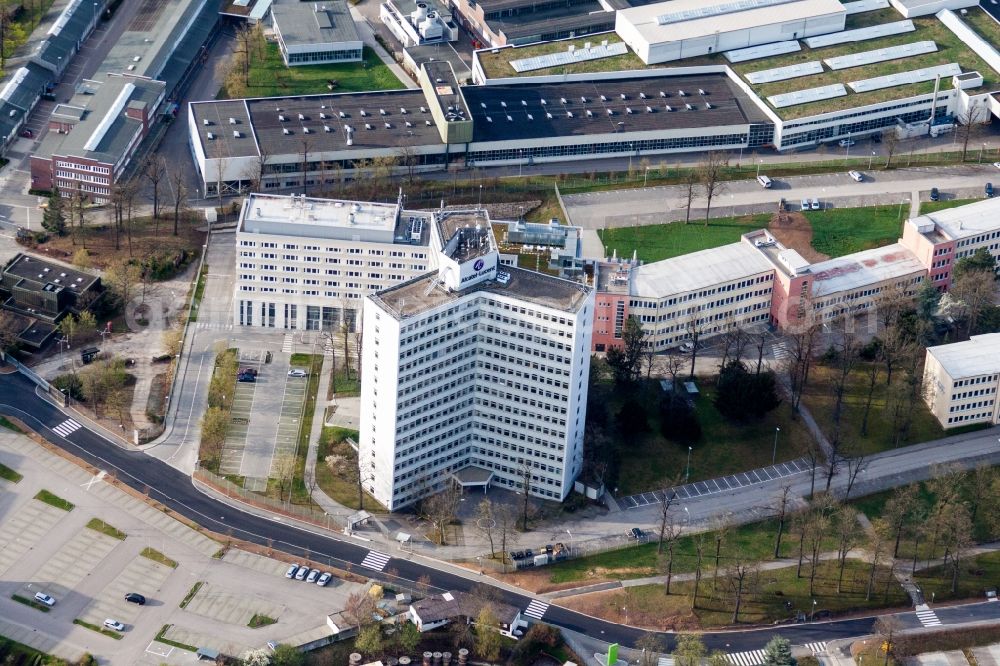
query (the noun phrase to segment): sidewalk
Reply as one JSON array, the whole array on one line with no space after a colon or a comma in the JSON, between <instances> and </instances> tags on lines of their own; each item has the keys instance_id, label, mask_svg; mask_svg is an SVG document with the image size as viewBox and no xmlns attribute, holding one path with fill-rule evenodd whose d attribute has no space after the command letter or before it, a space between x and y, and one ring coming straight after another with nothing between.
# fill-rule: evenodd
<instances>
[{"instance_id":1,"label":"sidewalk","mask_svg":"<svg viewBox=\"0 0 1000 666\"><path fill-rule=\"evenodd\" d=\"M359 28L359 32L365 45L370 47L401 82L409 89L415 89L419 87L402 66L400 66L375 38L373 29L368 22L367 18L362 15L355 6L350 4L349 8L355 24Z\"/></svg>"}]
</instances>

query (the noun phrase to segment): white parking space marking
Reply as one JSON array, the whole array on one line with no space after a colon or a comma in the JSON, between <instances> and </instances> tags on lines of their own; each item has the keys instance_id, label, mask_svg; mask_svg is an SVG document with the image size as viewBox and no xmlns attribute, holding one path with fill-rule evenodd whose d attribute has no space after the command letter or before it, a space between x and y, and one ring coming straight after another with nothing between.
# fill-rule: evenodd
<instances>
[{"instance_id":1,"label":"white parking space marking","mask_svg":"<svg viewBox=\"0 0 1000 666\"><path fill-rule=\"evenodd\" d=\"M83 621L100 626L106 618L114 618L126 625L126 630L131 629L143 606L126 602L124 598L126 593L137 592L149 598L154 598L174 569L153 561L138 554L88 605L80 616Z\"/></svg>"},{"instance_id":2,"label":"white parking space marking","mask_svg":"<svg viewBox=\"0 0 1000 666\"><path fill-rule=\"evenodd\" d=\"M391 558L389 555L373 550L369 552L361 563L361 566L377 571L382 571Z\"/></svg>"},{"instance_id":3,"label":"white parking space marking","mask_svg":"<svg viewBox=\"0 0 1000 666\"><path fill-rule=\"evenodd\" d=\"M168 658L175 648L155 641L153 641L146 647L145 652L163 658Z\"/></svg>"},{"instance_id":4,"label":"white parking space marking","mask_svg":"<svg viewBox=\"0 0 1000 666\"><path fill-rule=\"evenodd\" d=\"M32 549L68 514L64 511L33 499L24 504L12 515L6 517L0 530L0 575L4 574L11 566Z\"/></svg>"},{"instance_id":5,"label":"white parking space marking","mask_svg":"<svg viewBox=\"0 0 1000 666\"><path fill-rule=\"evenodd\" d=\"M524 612L524 615L540 620L542 619L549 606L550 605L536 600L532 600Z\"/></svg>"},{"instance_id":6,"label":"white parking space marking","mask_svg":"<svg viewBox=\"0 0 1000 666\"><path fill-rule=\"evenodd\" d=\"M23 589L23 593L29 596L40 590L59 600L64 598L99 565L99 564L121 541L89 528L82 528L40 567Z\"/></svg>"}]
</instances>

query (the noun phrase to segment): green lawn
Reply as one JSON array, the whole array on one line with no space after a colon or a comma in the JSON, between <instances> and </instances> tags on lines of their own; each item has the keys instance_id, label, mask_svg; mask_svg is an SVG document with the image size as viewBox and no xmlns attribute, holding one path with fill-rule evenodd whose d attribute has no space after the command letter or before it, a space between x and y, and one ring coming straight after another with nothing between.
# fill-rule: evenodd
<instances>
[{"instance_id":1,"label":"green lawn","mask_svg":"<svg viewBox=\"0 0 1000 666\"><path fill-rule=\"evenodd\" d=\"M703 219L693 219L688 225L680 221L667 224L605 229L598 232L606 248L606 253L609 257L616 249L619 257L631 256L634 250L638 250L638 258L647 263L674 257L739 241L742 234L758 229L767 227L771 216L767 214L712 219L706 227Z\"/></svg>"},{"instance_id":2,"label":"green lawn","mask_svg":"<svg viewBox=\"0 0 1000 666\"><path fill-rule=\"evenodd\" d=\"M277 44L267 43L267 56L263 61L255 59L252 63L247 90L248 97L270 97L292 95L329 93L328 80L337 80L337 85L332 92L340 93L399 89L405 87L369 47L364 46L363 62L285 67ZM228 97L223 89L218 98Z\"/></svg>"},{"instance_id":3,"label":"green lawn","mask_svg":"<svg viewBox=\"0 0 1000 666\"><path fill-rule=\"evenodd\" d=\"M127 537L125 533L100 519L96 518L93 518L88 522L87 527L111 537L119 540L123 540Z\"/></svg>"},{"instance_id":4,"label":"green lawn","mask_svg":"<svg viewBox=\"0 0 1000 666\"><path fill-rule=\"evenodd\" d=\"M33 608L42 612L47 613L51 611L50 607L37 601L32 598L28 598L20 595L15 594L11 597L14 601Z\"/></svg>"},{"instance_id":5,"label":"green lawn","mask_svg":"<svg viewBox=\"0 0 1000 666\"><path fill-rule=\"evenodd\" d=\"M358 437L357 431L336 427L324 427L319 441L316 468L316 476L317 484L328 496L351 509L384 510L371 495L364 494L364 507L360 505L356 480L357 454L345 440L350 437L357 441ZM330 464L326 461L330 458Z\"/></svg>"},{"instance_id":6,"label":"green lawn","mask_svg":"<svg viewBox=\"0 0 1000 666\"><path fill-rule=\"evenodd\" d=\"M897 205L856 208L835 208L826 210L803 212L813 228L812 246L816 251L833 257L837 257L867 249L882 246L896 242L901 236L902 222L908 214L909 204Z\"/></svg>"},{"instance_id":7,"label":"green lawn","mask_svg":"<svg viewBox=\"0 0 1000 666\"><path fill-rule=\"evenodd\" d=\"M187 606L201 588L205 583L204 581L197 581L192 587L181 602L180 601L179 607L183 609Z\"/></svg>"},{"instance_id":8,"label":"green lawn","mask_svg":"<svg viewBox=\"0 0 1000 666\"><path fill-rule=\"evenodd\" d=\"M73 620L73 624L78 625L117 640L121 640L125 636L122 633L99 626L82 620L78 618Z\"/></svg>"},{"instance_id":9,"label":"green lawn","mask_svg":"<svg viewBox=\"0 0 1000 666\"><path fill-rule=\"evenodd\" d=\"M844 402L842 421L843 437L850 455L861 453L869 454L894 448L894 438L890 400L883 373L875 391L870 415L867 434L862 435L861 428L867 389L867 381L864 369L867 363L858 363L848 379ZM809 384L803 394L802 401L812 413L820 427L830 436L833 430L832 412L834 404L832 389L834 378L834 369L816 362L810 372ZM900 445L929 441L943 437L947 434L919 398L914 404L912 426ZM893 378L893 388L903 379L898 371Z\"/></svg>"},{"instance_id":10,"label":"green lawn","mask_svg":"<svg viewBox=\"0 0 1000 666\"><path fill-rule=\"evenodd\" d=\"M6 428L15 432L24 432L21 428L12 422L6 417L0 416L0 426Z\"/></svg>"},{"instance_id":11,"label":"green lawn","mask_svg":"<svg viewBox=\"0 0 1000 666\"><path fill-rule=\"evenodd\" d=\"M17 483L22 480L23 476L11 468L0 463L0 478L13 483Z\"/></svg>"},{"instance_id":12,"label":"green lawn","mask_svg":"<svg viewBox=\"0 0 1000 666\"><path fill-rule=\"evenodd\" d=\"M933 593L935 600L971 598L983 598L985 589L1000 588L1000 552L992 552L972 558L961 563L956 595L951 593L952 573L950 567L946 569L939 567L916 573L916 582L922 587L925 596L929 601Z\"/></svg>"},{"instance_id":13,"label":"green lawn","mask_svg":"<svg viewBox=\"0 0 1000 666\"><path fill-rule=\"evenodd\" d=\"M568 560L548 566L545 571L551 573L550 582L555 583L586 581L593 578L612 579L630 579L665 574L666 546L663 555L657 555L658 544L654 542L657 535L651 533L650 538L653 542L620 550ZM731 533L726 534L721 551L721 566L725 568L732 560L732 553L736 552L764 561L772 558L778 522L769 520L735 527ZM696 554L695 537L687 536L680 539L675 546L673 569L674 574L693 572L696 568ZM697 536L706 544L703 550L710 574L714 567L714 547L717 533L713 531ZM787 522L781 553L782 557L792 557L796 551L796 540L789 535ZM679 520L683 521L683 511L679 510Z\"/></svg>"},{"instance_id":14,"label":"green lawn","mask_svg":"<svg viewBox=\"0 0 1000 666\"><path fill-rule=\"evenodd\" d=\"M714 478L771 464L776 427L780 427L776 460L783 461L798 458L807 450L810 437L800 420L793 419L790 407L784 403L760 421L739 424L728 421L720 414L712 402L714 391L709 380L698 381L701 392L695 407L702 430L702 440L693 445L690 457L690 481ZM624 495L657 489L669 478L687 473L688 445L668 440L660 434L656 409L649 408L649 431L621 444L628 449L622 457L616 495ZM616 400L612 396L609 408L613 415L618 409ZM649 404L658 399L659 395L650 397Z\"/></svg>"},{"instance_id":15,"label":"green lawn","mask_svg":"<svg viewBox=\"0 0 1000 666\"><path fill-rule=\"evenodd\" d=\"M979 201L981 199L951 199L949 200L929 201L920 203L920 214L930 213L961 206Z\"/></svg>"},{"instance_id":16,"label":"green lawn","mask_svg":"<svg viewBox=\"0 0 1000 666\"><path fill-rule=\"evenodd\" d=\"M250 628L258 628L274 624L278 621L277 620L266 615L260 614L254 614L247 625Z\"/></svg>"},{"instance_id":17,"label":"green lawn","mask_svg":"<svg viewBox=\"0 0 1000 666\"><path fill-rule=\"evenodd\" d=\"M838 566L833 562L822 562L818 565L814 594L809 594L808 565L803 568L803 577L797 579L795 567L759 572L747 581L739 623L769 623L794 618L797 612L812 613L814 599L816 610L840 614L877 608L900 606L907 604L907 596L886 570L880 570L876 577L878 583L870 600L865 599L869 570L869 564L856 560L848 560L841 594L837 592ZM699 588L698 607L692 611L693 582L674 583L669 596L660 584L626 588L620 591L566 599L565 605L586 610L613 621L664 629L682 628L688 629L724 626L732 624L733 606L732 580L726 579L713 588L711 579L703 579Z\"/></svg>"},{"instance_id":18,"label":"green lawn","mask_svg":"<svg viewBox=\"0 0 1000 666\"><path fill-rule=\"evenodd\" d=\"M35 499L65 511L72 511L75 506L74 504L53 494L49 491L43 489L36 494L34 498Z\"/></svg>"}]
</instances>

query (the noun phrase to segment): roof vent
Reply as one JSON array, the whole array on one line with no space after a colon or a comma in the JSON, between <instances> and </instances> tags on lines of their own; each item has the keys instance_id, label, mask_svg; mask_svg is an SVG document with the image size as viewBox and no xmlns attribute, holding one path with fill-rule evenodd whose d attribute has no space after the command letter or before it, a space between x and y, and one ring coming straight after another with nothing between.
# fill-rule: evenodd
<instances>
[{"instance_id":1,"label":"roof vent","mask_svg":"<svg viewBox=\"0 0 1000 666\"><path fill-rule=\"evenodd\" d=\"M203 125L205 126L209 126L211 125L211 121L209 119L205 118L204 120L203 118Z\"/></svg>"},{"instance_id":2,"label":"roof vent","mask_svg":"<svg viewBox=\"0 0 1000 666\"><path fill-rule=\"evenodd\" d=\"M381 108L379 110L380 115L383 116L387 115L385 110Z\"/></svg>"},{"instance_id":3,"label":"roof vent","mask_svg":"<svg viewBox=\"0 0 1000 666\"><path fill-rule=\"evenodd\" d=\"M215 137L214 133L210 132L208 132L207 135L207 139L210 140L214 140L215 138Z\"/></svg>"},{"instance_id":4,"label":"roof vent","mask_svg":"<svg viewBox=\"0 0 1000 666\"><path fill-rule=\"evenodd\" d=\"M282 110L282 108L280 107L275 108L276 112L281 112Z\"/></svg>"},{"instance_id":5,"label":"roof vent","mask_svg":"<svg viewBox=\"0 0 1000 666\"><path fill-rule=\"evenodd\" d=\"M683 90L679 90L678 93L680 97L684 97L688 94Z\"/></svg>"},{"instance_id":6,"label":"roof vent","mask_svg":"<svg viewBox=\"0 0 1000 666\"><path fill-rule=\"evenodd\" d=\"M669 112L673 111L673 109L670 105L666 105L665 107L665 111Z\"/></svg>"},{"instance_id":7,"label":"roof vent","mask_svg":"<svg viewBox=\"0 0 1000 666\"><path fill-rule=\"evenodd\" d=\"M547 103L547 101L543 98L542 97L540 101L541 105L546 105Z\"/></svg>"},{"instance_id":8,"label":"roof vent","mask_svg":"<svg viewBox=\"0 0 1000 666\"><path fill-rule=\"evenodd\" d=\"M284 135L290 135L291 133L289 129L287 128L283 128L283 130L282 130Z\"/></svg>"},{"instance_id":9,"label":"roof vent","mask_svg":"<svg viewBox=\"0 0 1000 666\"><path fill-rule=\"evenodd\" d=\"M492 123L493 122L491 116L487 115L486 118L486 119L488 123Z\"/></svg>"},{"instance_id":10,"label":"roof vent","mask_svg":"<svg viewBox=\"0 0 1000 666\"><path fill-rule=\"evenodd\" d=\"M712 104L708 102L705 103L705 108L710 110L714 108Z\"/></svg>"},{"instance_id":11,"label":"roof vent","mask_svg":"<svg viewBox=\"0 0 1000 666\"><path fill-rule=\"evenodd\" d=\"M427 111L426 107L425 106L421 106L420 109L421 113L426 113Z\"/></svg>"},{"instance_id":12,"label":"roof vent","mask_svg":"<svg viewBox=\"0 0 1000 666\"><path fill-rule=\"evenodd\" d=\"M411 128L412 126L412 124L409 120L405 121L405 125L407 128Z\"/></svg>"},{"instance_id":13,"label":"roof vent","mask_svg":"<svg viewBox=\"0 0 1000 666\"><path fill-rule=\"evenodd\" d=\"M400 113L403 115L407 114L407 111L405 107L400 107Z\"/></svg>"},{"instance_id":14,"label":"roof vent","mask_svg":"<svg viewBox=\"0 0 1000 666\"><path fill-rule=\"evenodd\" d=\"M485 110L487 107L488 106L484 103L486 102L480 102L481 108L483 108Z\"/></svg>"},{"instance_id":15,"label":"roof vent","mask_svg":"<svg viewBox=\"0 0 1000 666\"><path fill-rule=\"evenodd\" d=\"M623 100L623 101L628 99L627 95L625 93L621 93L620 95L620 99Z\"/></svg>"},{"instance_id":16,"label":"roof vent","mask_svg":"<svg viewBox=\"0 0 1000 666\"><path fill-rule=\"evenodd\" d=\"M322 111L319 115L321 119L326 119L327 117L328 116L324 113Z\"/></svg>"},{"instance_id":17,"label":"roof vent","mask_svg":"<svg viewBox=\"0 0 1000 666\"><path fill-rule=\"evenodd\" d=\"M521 99L521 104L523 107L527 107L527 103L526 100Z\"/></svg>"},{"instance_id":18,"label":"roof vent","mask_svg":"<svg viewBox=\"0 0 1000 666\"><path fill-rule=\"evenodd\" d=\"M332 131L330 126L326 125L324 125L324 132L326 132L328 133Z\"/></svg>"},{"instance_id":19,"label":"roof vent","mask_svg":"<svg viewBox=\"0 0 1000 666\"><path fill-rule=\"evenodd\" d=\"M631 115L633 112L631 108L632 107L626 107L626 114Z\"/></svg>"},{"instance_id":20,"label":"roof vent","mask_svg":"<svg viewBox=\"0 0 1000 666\"><path fill-rule=\"evenodd\" d=\"M650 106L647 105L646 108L646 112L649 113L653 113L654 111L654 109Z\"/></svg>"},{"instance_id":21,"label":"roof vent","mask_svg":"<svg viewBox=\"0 0 1000 666\"><path fill-rule=\"evenodd\" d=\"M297 115L299 120L302 121L306 119L304 115L305 114L299 113Z\"/></svg>"},{"instance_id":22,"label":"roof vent","mask_svg":"<svg viewBox=\"0 0 1000 666\"><path fill-rule=\"evenodd\" d=\"M658 95L662 98L664 98L668 97L668 93L664 91L660 91Z\"/></svg>"},{"instance_id":23,"label":"roof vent","mask_svg":"<svg viewBox=\"0 0 1000 666\"><path fill-rule=\"evenodd\" d=\"M589 109L587 109L586 112L586 116L589 117L593 117L593 112Z\"/></svg>"},{"instance_id":24,"label":"roof vent","mask_svg":"<svg viewBox=\"0 0 1000 666\"><path fill-rule=\"evenodd\" d=\"M346 118L346 115L344 111L339 111L339 117L343 119L344 118Z\"/></svg>"},{"instance_id":25,"label":"roof vent","mask_svg":"<svg viewBox=\"0 0 1000 666\"><path fill-rule=\"evenodd\" d=\"M567 101L565 97L561 97L563 98L560 98L560 102L565 105L566 103L567 105Z\"/></svg>"},{"instance_id":26,"label":"roof vent","mask_svg":"<svg viewBox=\"0 0 1000 666\"><path fill-rule=\"evenodd\" d=\"M278 118L280 122L284 122L286 121L286 117L283 115L281 115L279 114Z\"/></svg>"},{"instance_id":27,"label":"roof vent","mask_svg":"<svg viewBox=\"0 0 1000 666\"><path fill-rule=\"evenodd\" d=\"M391 129L392 127L390 122L385 122L384 125L385 129Z\"/></svg>"},{"instance_id":28,"label":"roof vent","mask_svg":"<svg viewBox=\"0 0 1000 666\"><path fill-rule=\"evenodd\" d=\"M240 131L236 130L233 130L233 137L237 139L242 137Z\"/></svg>"},{"instance_id":29,"label":"roof vent","mask_svg":"<svg viewBox=\"0 0 1000 666\"><path fill-rule=\"evenodd\" d=\"M551 120L552 118L553 120L553 116L551 113L547 112L546 113L546 118Z\"/></svg>"},{"instance_id":30,"label":"roof vent","mask_svg":"<svg viewBox=\"0 0 1000 666\"><path fill-rule=\"evenodd\" d=\"M534 120L534 118L532 114L528 113L527 116L527 120L532 121Z\"/></svg>"},{"instance_id":31,"label":"roof vent","mask_svg":"<svg viewBox=\"0 0 1000 666\"><path fill-rule=\"evenodd\" d=\"M573 118L574 116L573 112L571 111L567 111L567 117L569 118Z\"/></svg>"},{"instance_id":32,"label":"roof vent","mask_svg":"<svg viewBox=\"0 0 1000 666\"><path fill-rule=\"evenodd\" d=\"M502 108L507 108L507 105L505 101L501 100L500 104Z\"/></svg>"},{"instance_id":33,"label":"roof vent","mask_svg":"<svg viewBox=\"0 0 1000 666\"><path fill-rule=\"evenodd\" d=\"M581 103L587 104L587 100L585 96L581 96L580 99Z\"/></svg>"},{"instance_id":34,"label":"roof vent","mask_svg":"<svg viewBox=\"0 0 1000 666\"><path fill-rule=\"evenodd\" d=\"M644 92L640 92L639 95L640 99L644 99L643 100L647 98L646 94Z\"/></svg>"},{"instance_id":35,"label":"roof vent","mask_svg":"<svg viewBox=\"0 0 1000 666\"><path fill-rule=\"evenodd\" d=\"M327 105L323 104L319 107L322 109L326 109L327 107Z\"/></svg>"},{"instance_id":36,"label":"roof vent","mask_svg":"<svg viewBox=\"0 0 1000 666\"><path fill-rule=\"evenodd\" d=\"M686 103L685 106L687 110L695 110L695 108L692 104L688 103Z\"/></svg>"},{"instance_id":37,"label":"roof vent","mask_svg":"<svg viewBox=\"0 0 1000 666\"><path fill-rule=\"evenodd\" d=\"M369 123L365 123L365 129L368 130L372 130L373 128L371 124Z\"/></svg>"},{"instance_id":38,"label":"roof vent","mask_svg":"<svg viewBox=\"0 0 1000 666\"><path fill-rule=\"evenodd\" d=\"M606 110L608 116L613 116L614 114L614 110L609 108Z\"/></svg>"},{"instance_id":39,"label":"roof vent","mask_svg":"<svg viewBox=\"0 0 1000 666\"><path fill-rule=\"evenodd\" d=\"M506 117L506 118L508 121L509 122L513 122L513 119L511 115L507 114Z\"/></svg>"},{"instance_id":40,"label":"roof vent","mask_svg":"<svg viewBox=\"0 0 1000 666\"><path fill-rule=\"evenodd\" d=\"M360 110L360 114L362 117L366 117L367 116L367 112L363 109Z\"/></svg>"},{"instance_id":41,"label":"roof vent","mask_svg":"<svg viewBox=\"0 0 1000 666\"><path fill-rule=\"evenodd\" d=\"M310 132L309 128L307 127L303 127L302 130L304 134L309 134Z\"/></svg>"},{"instance_id":42,"label":"roof vent","mask_svg":"<svg viewBox=\"0 0 1000 666\"><path fill-rule=\"evenodd\" d=\"M604 94L600 95L600 99L602 102L606 102L607 100L607 98Z\"/></svg>"},{"instance_id":43,"label":"roof vent","mask_svg":"<svg viewBox=\"0 0 1000 666\"><path fill-rule=\"evenodd\" d=\"M427 126L432 126L432 124L431 120L425 120L426 127Z\"/></svg>"},{"instance_id":44,"label":"roof vent","mask_svg":"<svg viewBox=\"0 0 1000 666\"><path fill-rule=\"evenodd\" d=\"M705 90L700 88L698 90L699 94L703 96L707 94Z\"/></svg>"},{"instance_id":45,"label":"roof vent","mask_svg":"<svg viewBox=\"0 0 1000 666\"><path fill-rule=\"evenodd\" d=\"M237 124L237 122L236 118L232 117L231 117L227 120L229 120L229 124L233 125Z\"/></svg>"}]
</instances>

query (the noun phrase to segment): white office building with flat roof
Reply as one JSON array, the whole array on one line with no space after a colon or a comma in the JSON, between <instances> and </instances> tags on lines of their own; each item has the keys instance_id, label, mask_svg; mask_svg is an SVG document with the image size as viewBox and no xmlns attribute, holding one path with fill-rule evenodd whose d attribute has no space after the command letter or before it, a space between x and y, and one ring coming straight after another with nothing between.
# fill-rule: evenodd
<instances>
[{"instance_id":1,"label":"white office building with flat roof","mask_svg":"<svg viewBox=\"0 0 1000 666\"><path fill-rule=\"evenodd\" d=\"M431 267L431 254L428 248L430 214L402 210L400 203L390 204L321 199L292 195L251 194L245 199L236 233L237 256L233 306L233 322L236 326L312 330L339 331L344 323L351 332L356 331L364 297L427 272Z\"/></svg>"},{"instance_id":2,"label":"white office building with flat roof","mask_svg":"<svg viewBox=\"0 0 1000 666\"><path fill-rule=\"evenodd\" d=\"M594 293L588 286L515 267L501 266L488 216L480 211L434 213L431 248L441 248L435 261L437 270L369 296L365 301L359 464L364 488L389 510L397 510L454 484L464 488L497 486L520 491L528 478L528 491L535 497L564 500L582 466Z\"/></svg>"},{"instance_id":3,"label":"white office building with flat roof","mask_svg":"<svg viewBox=\"0 0 1000 666\"><path fill-rule=\"evenodd\" d=\"M924 371L924 398L931 411L944 428L983 423L998 424L997 398L1000 379L1000 333L973 336L966 341L930 347L926 351Z\"/></svg>"}]
</instances>

